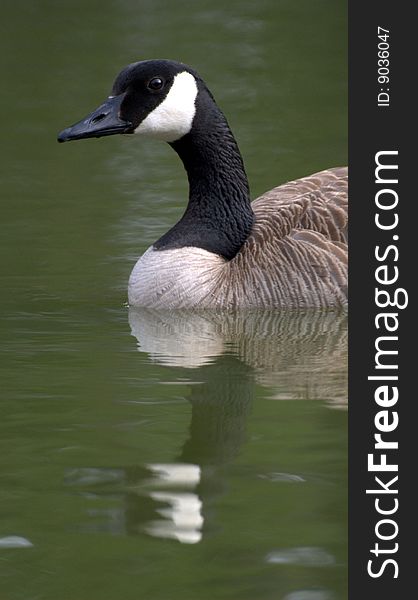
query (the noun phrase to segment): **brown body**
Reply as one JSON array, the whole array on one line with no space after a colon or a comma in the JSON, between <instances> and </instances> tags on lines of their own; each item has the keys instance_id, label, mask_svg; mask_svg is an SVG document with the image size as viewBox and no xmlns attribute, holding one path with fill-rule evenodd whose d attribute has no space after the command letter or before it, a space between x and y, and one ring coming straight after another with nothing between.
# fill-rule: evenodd
<instances>
[{"instance_id":1,"label":"brown body","mask_svg":"<svg viewBox=\"0 0 418 600\"><path fill-rule=\"evenodd\" d=\"M333 168L277 187L257 198L252 204L255 222L249 237L235 257L228 261L218 255L199 248L190 247L158 251L151 247L139 260L132 272L129 287L130 305L169 308L288 308L344 306L347 302L347 168Z\"/></svg>"}]
</instances>

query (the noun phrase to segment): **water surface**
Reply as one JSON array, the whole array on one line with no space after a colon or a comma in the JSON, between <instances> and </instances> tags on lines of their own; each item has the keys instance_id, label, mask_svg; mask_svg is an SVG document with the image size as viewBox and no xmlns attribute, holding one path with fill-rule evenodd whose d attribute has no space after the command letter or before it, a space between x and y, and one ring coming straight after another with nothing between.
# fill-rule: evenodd
<instances>
[{"instance_id":1,"label":"water surface","mask_svg":"<svg viewBox=\"0 0 418 600\"><path fill-rule=\"evenodd\" d=\"M345 3L265 0L258 2L108 0L66 3L7 1L2 4L1 43L2 71L1 244L1 391L0 598L7 600L223 599L338 600L346 598L346 314L331 311L211 313L136 311L126 308L126 282L136 257L181 216L188 190L182 168L170 147L121 137L57 145L56 133L94 108L107 94L114 76L128 61L156 57L179 59L199 69L226 114L243 152L253 196L284 181L346 162L346 88Z\"/></svg>"}]
</instances>

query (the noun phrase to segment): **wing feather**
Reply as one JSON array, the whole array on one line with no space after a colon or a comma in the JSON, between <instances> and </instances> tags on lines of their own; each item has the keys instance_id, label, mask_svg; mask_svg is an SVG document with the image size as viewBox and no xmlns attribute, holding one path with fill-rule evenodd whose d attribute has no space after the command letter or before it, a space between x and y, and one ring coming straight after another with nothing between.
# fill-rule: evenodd
<instances>
[{"instance_id":1,"label":"wing feather","mask_svg":"<svg viewBox=\"0 0 418 600\"><path fill-rule=\"evenodd\" d=\"M228 304L239 306L277 307L339 306L347 303L347 168L333 168L277 187L264 194L253 202L255 222L252 232L238 254L228 264L226 275L230 283L227 292Z\"/></svg>"}]
</instances>

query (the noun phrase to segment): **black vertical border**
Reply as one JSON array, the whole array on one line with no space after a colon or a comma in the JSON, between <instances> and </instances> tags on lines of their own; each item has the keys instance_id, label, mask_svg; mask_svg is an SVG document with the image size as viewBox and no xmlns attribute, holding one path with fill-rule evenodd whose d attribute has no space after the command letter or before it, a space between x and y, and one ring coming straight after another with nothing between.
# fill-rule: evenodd
<instances>
[{"instance_id":1,"label":"black vertical border","mask_svg":"<svg viewBox=\"0 0 418 600\"><path fill-rule=\"evenodd\" d=\"M417 134L417 109L413 91L417 77L417 22L412 15L413 3L369 0L365 2L349 0L349 200L350 204L349 303L349 599L380 600L417 597L413 577L416 559L415 538L418 534L417 519L414 515L418 499L415 458L417 451L418 432L415 415L418 399L413 381L416 359L415 338L417 330L415 314L416 305L413 291L418 274L418 251L415 244L418 233L418 195L414 147ZM380 577L372 578L367 571L367 563L374 556L370 552L376 542L375 526L380 517L374 507L375 497L366 494L375 475L367 472L367 454L374 452L375 414L379 409L374 400L374 392L378 384L366 378L374 373L376 328L375 281L375 245L388 245L393 233L378 231L375 224L375 153L382 150L398 150L399 183L396 187L399 194L398 215L399 280L397 285L408 290L409 302L407 309L398 310L399 322L397 350L399 401L393 409L399 413L399 426L390 439L399 441L399 450L388 456L388 462L396 461L399 465L397 486L399 509L392 517L399 524L399 534L395 540L399 545L399 551L386 557L396 559L400 575L394 579L394 568L387 566ZM377 79L378 26L390 30L390 107L377 107L377 97L379 85ZM380 564L384 561L385 555L381 555Z\"/></svg>"}]
</instances>

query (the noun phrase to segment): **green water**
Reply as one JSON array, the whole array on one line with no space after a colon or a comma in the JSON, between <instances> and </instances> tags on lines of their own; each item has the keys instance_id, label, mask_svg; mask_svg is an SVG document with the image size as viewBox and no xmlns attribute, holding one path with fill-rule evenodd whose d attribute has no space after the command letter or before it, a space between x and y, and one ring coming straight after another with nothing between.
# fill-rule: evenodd
<instances>
[{"instance_id":1,"label":"green water","mask_svg":"<svg viewBox=\"0 0 418 600\"><path fill-rule=\"evenodd\" d=\"M108 93L112 80L122 66L137 59L164 57L182 60L199 70L227 115L244 155L253 196L289 179L346 162L346 3L334 0L186 1L108 0L70 1L2 1L0 48L2 137L0 169L1 202L0 521L0 600L227 600L338 600L346 598L346 315L331 312L198 314L130 311L125 306L127 279L137 256L181 215L188 192L183 171L170 147L120 136L58 146L55 133L92 110Z\"/></svg>"}]
</instances>

